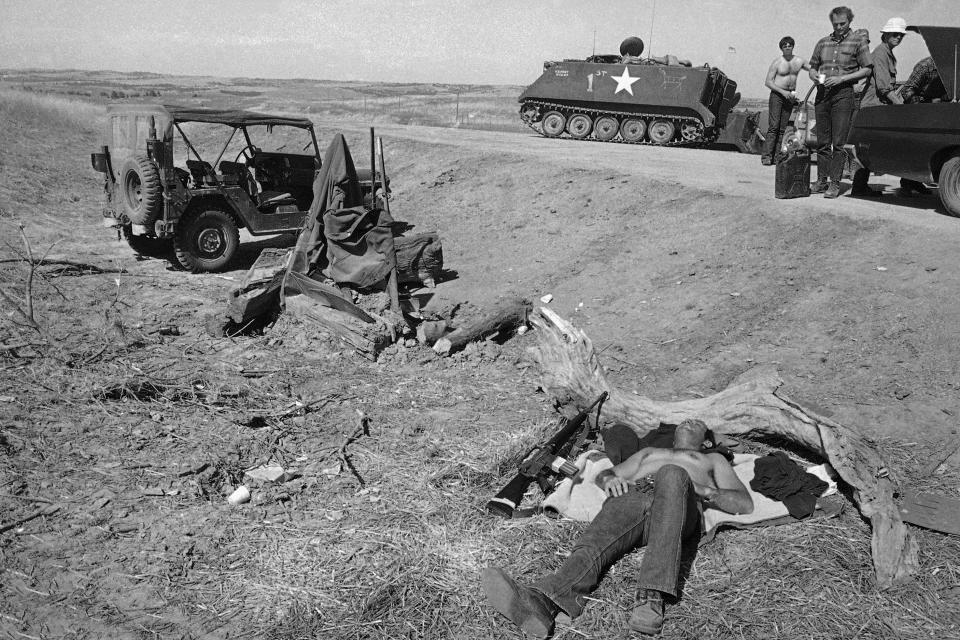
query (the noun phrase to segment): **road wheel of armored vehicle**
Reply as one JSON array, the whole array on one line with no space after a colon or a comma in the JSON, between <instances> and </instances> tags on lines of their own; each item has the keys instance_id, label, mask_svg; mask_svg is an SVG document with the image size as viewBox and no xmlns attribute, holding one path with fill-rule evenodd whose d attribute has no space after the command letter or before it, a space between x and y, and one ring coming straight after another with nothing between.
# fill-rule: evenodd
<instances>
[{"instance_id":1,"label":"road wheel of armored vehicle","mask_svg":"<svg viewBox=\"0 0 960 640\"><path fill-rule=\"evenodd\" d=\"M567 129L571 136L577 139L583 139L589 136L593 128L593 122L591 118L584 114L573 114L568 120Z\"/></svg>"},{"instance_id":2,"label":"road wheel of armored vehicle","mask_svg":"<svg viewBox=\"0 0 960 640\"><path fill-rule=\"evenodd\" d=\"M650 141L656 144L665 144L670 142L673 138L676 132L676 128L674 124L668 120L658 119L650 123L648 134Z\"/></svg>"},{"instance_id":3,"label":"road wheel of armored vehicle","mask_svg":"<svg viewBox=\"0 0 960 640\"><path fill-rule=\"evenodd\" d=\"M702 128L699 123L687 122L681 123L680 134L684 142L695 142L702 139Z\"/></svg>"},{"instance_id":4,"label":"road wheel of armored vehicle","mask_svg":"<svg viewBox=\"0 0 960 640\"><path fill-rule=\"evenodd\" d=\"M162 190L158 168L148 157L138 155L130 157L124 162L121 168L119 185L120 199L123 210L130 222L134 224L149 226L160 216L162 209Z\"/></svg>"},{"instance_id":5,"label":"road wheel of armored vehicle","mask_svg":"<svg viewBox=\"0 0 960 640\"><path fill-rule=\"evenodd\" d=\"M234 256L239 246L239 233L236 223L228 212L220 208L214 207L195 211L182 219L178 225L174 240L174 246L177 262L185 269L196 273L217 271L224 268Z\"/></svg>"},{"instance_id":6,"label":"road wheel of armored vehicle","mask_svg":"<svg viewBox=\"0 0 960 640\"><path fill-rule=\"evenodd\" d=\"M616 118L609 116L602 116L597 118L594 124L594 134L597 139L601 141L610 141L617 135L619 128L619 124Z\"/></svg>"},{"instance_id":7,"label":"road wheel of armored vehicle","mask_svg":"<svg viewBox=\"0 0 960 640\"><path fill-rule=\"evenodd\" d=\"M566 125L566 117L561 113L557 111L550 111L545 114L541 124L543 134L548 137L559 137L563 132Z\"/></svg>"},{"instance_id":8,"label":"road wheel of armored vehicle","mask_svg":"<svg viewBox=\"0 0 960 640\"><path fill-rule=\"evenodd\" d=\"M620 125L620 133L621 137L624 141L633 143L643 140L647 130L646 122L642 119L630 118L625 118Z\"/></svg>"},{"instance_id":9,"label":"road wheel of armored vehicle","mask_svg":"<svg viewBox=\"0 0 960 640\"><path fill-rule=\"evenodd\" d=\"M960 156L954 156L948 160L942 167L939 175L938 186L938 190L941 201L947 213L952 216L956 217L960 217Z\"/></svg>"}]
</instances>

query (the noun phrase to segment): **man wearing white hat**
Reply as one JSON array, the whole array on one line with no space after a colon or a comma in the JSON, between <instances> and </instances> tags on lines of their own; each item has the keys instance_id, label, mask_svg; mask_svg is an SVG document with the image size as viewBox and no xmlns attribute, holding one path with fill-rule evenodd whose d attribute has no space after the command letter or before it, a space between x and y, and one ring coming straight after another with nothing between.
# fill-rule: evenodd
<instances>
[{"instance_id":1,"label":"man wearing white hat","mask_svg":"<svg viewBox=\"0 0 960 640\"><path fill-rule=\"evenodd\" d=\"M871 53L873 72L867 79L867 83L860 104L861 109L887 104L902 104L903 100L895 87L896 77L896 59L892 50L901 43L906 33L906 21L900 17L890 18L881 29L881 43ZM868 186L869 168L857 169L854 176L851 196L874 197L881 195L881 191L875 191Z\"/></svg>"}]
</instances>

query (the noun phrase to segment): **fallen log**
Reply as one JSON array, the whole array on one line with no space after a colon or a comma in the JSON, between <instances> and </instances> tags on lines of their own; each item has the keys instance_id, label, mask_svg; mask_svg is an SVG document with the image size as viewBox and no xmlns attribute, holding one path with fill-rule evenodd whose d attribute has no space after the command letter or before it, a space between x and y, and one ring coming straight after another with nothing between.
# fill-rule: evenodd
<instances>
[{"instance_id":1,"label":"fallen log","mask_svg":"<svg viewBox=\"0 0 960 640\"><path fill-rule=\"evenodd\" d=\"M440 320L438 321L425 321L418 326L416 332L418 342L423 345L432 346L438 340L452 331L447 320Z\"/></svg>"},{"instance_id":2,"label":"fallen log","mask_svg":"<svg viewBox=\"0 0 960 640\"><path fill-rule=\"evenodd\" d=\"M584 407L606 390L610 395L603 408L606 419L624 422L642 435L662 422L677 424L687 418L700 418L715 432L733 436L778 436L812 451L829 462L844 481L854 489L854 499L859 509L872 525L872 554L877 583L882 590L903 582L918 570L918 544L904 523L893 500L896 487L890 471L880 455L859 432L804 408L778 391L783 382L773 367L757 367L741 374L727 389L708 397L672 402L655 401L614 388L607 382L598 357L585 333L546 308L537 308L529 320L537 329L538 344L528 350L541 371L541 387L561 403L571 402Z\"/></svg>"},{"instance_id":3,"label":"fallen log","mask_svg":"<svg viewBox=\"0 0 960 640\"><path fill-rule=\"evenodd\" d=\"M441 338L434 343L433 350L440 355L446 355L458 350L470 342L484 338L504 330L512 330L526 323L529 314L532 307L530 301L520 298L511 298L500 302L482 317L476 320L462 325L452 332Z\"/></svg>"}]
</instances>

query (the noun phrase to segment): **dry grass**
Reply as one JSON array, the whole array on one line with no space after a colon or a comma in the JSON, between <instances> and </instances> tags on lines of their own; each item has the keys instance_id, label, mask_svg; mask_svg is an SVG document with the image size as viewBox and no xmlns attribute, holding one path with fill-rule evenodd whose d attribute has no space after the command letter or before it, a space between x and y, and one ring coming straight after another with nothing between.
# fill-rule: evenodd
<instances>
[{"instance_id":1,"label":"dry grass","mask_svg":"<svg viewBox=\"0 0 960 640\"><path fill-rule=\"evenodd\" d=\"M88 131L95 131L101 126L104 110L102 106L77 99L56 95L23 91L12 89L0 89L0 113L5 120L27 123L39 123L56 128L65 125Z\"/></svg>"}]
</instances>

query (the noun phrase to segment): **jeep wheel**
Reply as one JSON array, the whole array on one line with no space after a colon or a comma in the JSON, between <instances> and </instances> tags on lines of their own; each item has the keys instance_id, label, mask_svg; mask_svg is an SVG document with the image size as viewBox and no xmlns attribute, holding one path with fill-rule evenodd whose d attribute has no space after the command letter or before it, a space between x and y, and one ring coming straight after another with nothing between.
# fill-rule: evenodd
<instances>
[{"instance_id":1,"label":"jeep wheel","mask_svg":"<svg viewBox=\"0 0 960 640\"><path fill-rule=\"evenodd\" d=\"M159 172L155 164L148 158L144 156L134 156L127 159L121 167L119 187L121 204L124 212L132 224L150 226L158 219L162 210L162 191Z\"/></svg>"},{"instance_id":2,"label":"jeep wheel","mask_svg":"<svg viewBox=\"0 0 960 640\"><path fill-rule=\"evenodd\" d=\"M173 242L169 239L164 239L142 235L134 235L129 225L122 226L122 233L125 240L135 253L141 256L160 259L170 259L173 248Z\"/></svg>"},{"instance_id":3,"label":"jeep wheel","mask_svg":"<svg viewBox=\"0 0 960 640\"><path fill-rule=\"evenodd\" d=\"M948 160L942 167L939 175L938 186L939 196L946 211L949 215L956 217L960 217L960 156L954 156Z\"/></svg>"},{"instance_id":4,"label":"jeep wheel","mask_svg":"<svg viewBox=\"0 0 960 640\"><path fill-rule=\"evenodd\" d=\"M195 212L183 218L178 225L174 240L175 257L183 268L196 273L201 272L217 271L224 268L234 256L239 246L239 234L237 226L230 214L218 207Z\"/></svg>"}]
</instances>

